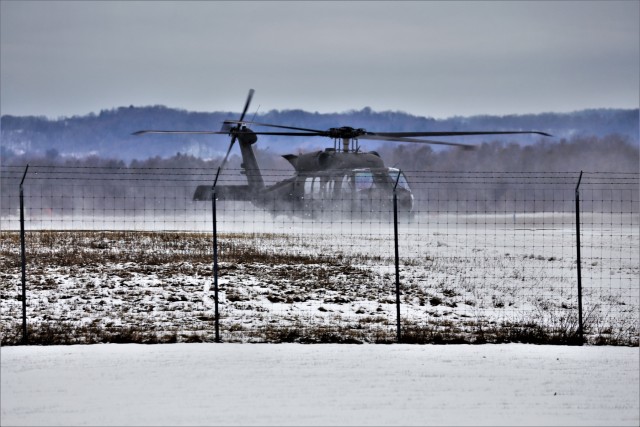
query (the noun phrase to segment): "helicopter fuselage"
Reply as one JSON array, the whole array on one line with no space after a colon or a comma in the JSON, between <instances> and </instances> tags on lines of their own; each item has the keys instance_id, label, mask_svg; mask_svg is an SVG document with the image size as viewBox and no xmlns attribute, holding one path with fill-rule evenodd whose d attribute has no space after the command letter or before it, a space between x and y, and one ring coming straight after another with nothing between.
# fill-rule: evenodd
<instances>
[{"instance_id":1,"label":"helicopter fuselage","mask_svg":"<svg viewBox=\"0 0 640 427\"><path fill-rule=\"evenodd\" d=\"M377 152L339 151L331 149L298 155L287 155L283 156L295 169L294 176L265 187L252 147L257 140L250 130L244 130L238 138L243 159L243 172L247 177L248 186L217 186L215 192L217 200L249 201L256 206L273 214L284 214L312 218L329 215L336 216L369 218L389 214L393 205L393 192L395 187L399 210L406 214L413 210L413 196L405 176L399 169L386 167ZM212 200L212 186L199 186L194 194L194 200Z\"/></svg>"}]
</instances>

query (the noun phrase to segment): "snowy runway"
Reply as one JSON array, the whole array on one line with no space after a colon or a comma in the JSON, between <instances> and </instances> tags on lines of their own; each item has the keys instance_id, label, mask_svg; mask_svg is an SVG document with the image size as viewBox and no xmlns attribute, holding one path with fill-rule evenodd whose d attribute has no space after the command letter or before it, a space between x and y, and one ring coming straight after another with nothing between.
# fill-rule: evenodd
<instances>
[{"instance_id":1,"label":"snowy runway","mask_svg":"<svg viewBox=\"0 0 640 427\"><path fill-rule=\"evenodd\" d=\"M103 344L89 346L5 347L1 348L1 425L639 425L639 349L626 347L574 347L509 344L501 345L336 345L264 344L174 344L169 345Z\"/></svg>"}]
</instances>

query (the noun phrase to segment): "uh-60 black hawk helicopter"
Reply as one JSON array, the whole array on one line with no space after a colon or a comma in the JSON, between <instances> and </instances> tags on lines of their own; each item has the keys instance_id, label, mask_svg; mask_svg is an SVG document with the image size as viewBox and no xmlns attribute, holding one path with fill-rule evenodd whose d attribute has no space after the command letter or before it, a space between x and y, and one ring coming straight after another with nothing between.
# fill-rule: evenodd
<instances>
[{"instance_id":1,"label":"uh-60 black hawk helicopter","mask_svg":"<svg viewBox=\"0 0 640 427\"><path fill-rule=\"evenodd\" d=\"M239 120L226 120L220 131L144 130L138 131L133 135L152 134L222 134L231 136L231 141L225 156L217 171L212 185L199 185L192 198L197 201L211 201L214 193L217 200L247 201L275 215L284 214L315 218L323 213L332 212L365 218L390 211L392 192L396 191L398 210L405 214L412 214L414 198L407 179L399 169L386 166L377 151L362 152L358 143L360 139L455 146L464 149L473 149L472 145L421 139L415 137L431 137L512 134L530 134L551 135L537 131L524 131L410 132L370 132L360 128L342 127L320 130L255 122L244 120L254 93L251 88ZM290 154L282 156L296 169L294 176L266 187L252 146L258 141L258 135L309 137L322 136L334 139L334 146L325 150L297 155ZM246 175L247 185L217 185L218 178L226 163L230 152L236 141L238 141L242 157L242 173ZM252 131L248 125L275 128L281 131Z\"/></svg>"}]
</instances>

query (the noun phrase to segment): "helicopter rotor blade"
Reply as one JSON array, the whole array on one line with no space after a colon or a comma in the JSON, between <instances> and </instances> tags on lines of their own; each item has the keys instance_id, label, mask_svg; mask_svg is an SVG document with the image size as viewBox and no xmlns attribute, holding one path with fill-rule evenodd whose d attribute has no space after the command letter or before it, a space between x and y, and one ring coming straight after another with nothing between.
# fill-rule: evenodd
<instances>
[{"instance_id":1,"label":"helicopter rotor blade","mask_svg":"<svg viewBox=\"0 0 640 427\"><path fill-rule=\"evenodd\" d=\"M360 139L378 140L387 141L400 142L419 143L439 145L443 145L460 147L466 150L471 150L475 149L475 146L467 144L458 143L450 142L437 141L403 137L390 137L378 135L364 135L357 138Z\"/></svg>"},{"instance_id":2,"label":"helicopter rotor blade","mask_svg":"<svg viewBox=\"0 0 640 427\"><path fill-rule=\"evenodd\" d=\"M545 136L553 136L547 133L538 131L464 131L460 132L367 132L366 135L374 135L394 137L421 137L444 136L458 136L481 135L495 135L518 134L537 134Z\"/></svg>"},{"instance_id":3,"label":"helicopter rotor blade","mask_svg":"<svg viewBox=\"0 0 640 427\"><path fill-rule=\"evenodd\" d=\"M444 136L494 135L519 134L537 134L547 136L553 136L547 133L538 131L474 131L452 132L369 132L362 130L365 133L358 135L373 135L395 137L421 137ZM255 132L256 134L269 135L313 136L314 135L331 137L331 130L321 130L297 127L271 124L248 121L238 121L228 120L224 123L232 123L240 125L245 124L260 126L303 131L308 133L279 133Z\"/></svg>"},{"instance_id":4,"label":"helicopter rotor blade","mask_svg":"<svg viewBox=\"0 0 640 427\"><path fill-rule=\"evenodd\" d=\"M219 131L193 131L171 130L142 130L131 133L132 135L155 134L229 134L229 132Z\"/></svg>"},{"instance_id":5,"label":"helicopter rotor blade","mask_svg":"<svg viewBox=\"0 0 640 427\"><path fill-rule=\"evenodd\" d=\"M248 95L242 114L241 114L239 122L242 122L247 112L251 101L255 91L253 90L255 89L250 89ZM241 126L238 126L238 130L240 127Z\"/></svg>"},{"instance_id":6,"label":"helicopter rotor blade","mask_svg":"<svg viewBox=\"0 0 640 427\"><path fill-rule=\"evenodd\" d=\"M244 124L254 125L259 126L269 127L285 129L297 130L316 133L321 134L325 133L326 131L312 129L295 127L290 126L276 125L256 122L250 121L243 121L225 120L225 123Z\"/></svg>"},{"instance_id":7,"label":"helicopter rotor blade","mask_svg":"<svg viewBox=\"0 0 640 427\"><path fill-rule=\"evenodd\" d=\"M219 166L216 173L214 180L213 187L215 189L219 176L222 170L228 159L231 150L236 140L236 136L235 133L232 137L231 142L228 148L224 158L222 162Z\"/></svg>"},{"instance_id":8,"label":"helicopter rotor blade","mask_svg":"<svg viewBox=\"0 0 640 427\"><path fill-rule=\"evenodd\" d=\"M310 132L268 132L252 131L253 134L258 135L284 136L325 136L327 135Z\"/></svg>"}]
</instances>

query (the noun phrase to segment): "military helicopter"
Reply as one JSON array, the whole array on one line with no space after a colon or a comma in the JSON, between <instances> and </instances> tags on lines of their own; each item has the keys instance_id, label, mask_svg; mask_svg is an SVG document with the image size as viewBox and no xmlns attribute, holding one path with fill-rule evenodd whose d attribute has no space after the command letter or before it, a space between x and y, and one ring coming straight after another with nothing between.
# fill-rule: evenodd
<instances>
[{"instance_id":1,"label":"military helicopter","mask_svg":"<svg viewBox=\"0 0 640 427\"><path fill-rule=\"evenodd\" d=\"M534 131L423 132L369 132L364 129L344 126L322 130L246 121L245 118L255 91L251 88L239 120L225 120L220 131L139 130L132 135L155 134L225 134L232 138L225 156L217 171L212 185L200 185L194 190L193 201L211 201L214 194L217 200L247 201L275 215L282 213L315 219L326 213L366 218L390 212L393 191L396 192L399 212L412 215L414 199L410 186L403 172L396 168L386 167L380 155L375 151L365 152L360 150L359 139L454 146L463 149L473 149L472 145L423 139L416 137L429 137L508 134L534 134L552 136L544 132ZM290 154L282 156L295 168L295 175L272 185L265 185L252 145L258 141L258 135L309 137L330 137L334 142L333 146L324 150L296 155ZM242 158L242 173L246 175L247 185L217 185L218 179L227 161L230 151L238 140ZM253 131L249 126L275 128L279 131Z\"/></svg>"}]
</instances>

